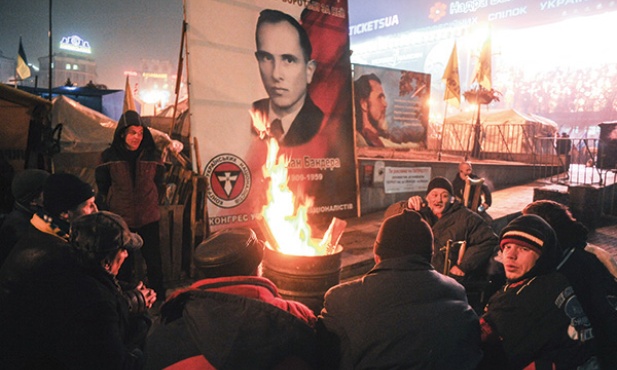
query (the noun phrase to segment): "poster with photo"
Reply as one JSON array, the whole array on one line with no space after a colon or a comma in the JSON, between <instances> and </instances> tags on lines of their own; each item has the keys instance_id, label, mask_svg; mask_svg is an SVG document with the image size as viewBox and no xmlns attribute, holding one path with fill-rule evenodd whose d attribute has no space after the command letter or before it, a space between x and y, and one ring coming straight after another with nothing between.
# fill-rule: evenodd
<instances>
[{"instance_id":1,"label":"poster with photo","mask_svg":"<svg viewBox=\"0 0 617 370\"><path fill-rule=\"evenodd\" d=\"M268 187L271 182L264 170L271 140L277 142L276 155L285 159L288 185L297 203L307 204L309 223L327 224L333 217L343 218L357 215L357 204L351 88L351 66L349 57L348 12L346 1L331 0L287 2L261 0L219 1L185 0L185 18L187 22L187 54L191 135L197 139L198 149L195 153L203 167L197 170L206 177L209 221L212 230L240 226L252 226L259 221L264 206L269 202Z\"/></svg>"},{"instance_id":2,"label":"poster with photo","mask_svg":"<svg viewBox=\"0 0 617 370\"><path fill-rule=\"evenodd\" d=\"M431 78L430 74L380 67L354 64L353 69L356 141L359 156L364 154L363 148L414 149L425 149L429 114L429 105Z\"/></svg>"}]
</instances>

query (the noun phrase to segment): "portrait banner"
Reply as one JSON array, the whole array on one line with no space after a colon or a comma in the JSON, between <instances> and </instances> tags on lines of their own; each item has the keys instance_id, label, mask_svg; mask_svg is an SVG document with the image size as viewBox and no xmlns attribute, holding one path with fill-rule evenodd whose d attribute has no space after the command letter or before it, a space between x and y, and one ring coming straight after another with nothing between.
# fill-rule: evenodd
<instances>
[{"instance_id":1,"label":"portrait banner","mask_svg":"<svg viewBox=\"0 0 617 370\"><path fill-rule=\"evenodd\" d=\"M207 178L208 213L211 230L259 224L264 206L272 202L269 189L274 179L265 171L266 160L273 151L286 170L286 185L293 194L295 203L308 205L308 222L314 224L328 224L333 217L343 218L357 216L357 197L354 146L347 0L298 1L250 0L225 1L185 0L185 19L187 23L187 68L191 133L197 140L198 149L195 153L203 167L195 170Z\"/></svg>"},{"instance_id":2,"label":"portrait banner","mask_svg":"<svg viewBox=\"0 0 617 370\"><path fill-rule=\"evenodd\" d=\"M357 151L359 156L373 156L374 150L368 151L363 148L379 148L417 150L426 149L426 143L429 113L429 106L431 78L429 74L381 67L354 64L353 69L356 139Z\"/></svg>"}]
</instances>

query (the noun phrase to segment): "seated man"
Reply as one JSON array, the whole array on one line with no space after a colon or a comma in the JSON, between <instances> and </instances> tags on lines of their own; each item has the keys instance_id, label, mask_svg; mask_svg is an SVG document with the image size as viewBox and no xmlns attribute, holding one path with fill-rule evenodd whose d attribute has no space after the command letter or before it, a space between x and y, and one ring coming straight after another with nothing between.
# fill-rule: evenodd
<instances>
[{"instance_id":1,"label":"seated man","mask_svg":"<svg viewBox=\"0 0 617 370\"><path fill-rule=\"evenodd\" d=\"M414 211L406 210L385 220L381 226L374 244L375 267L360 279L333 287L326 293L324 308L319 316L318 329L319 343L323 346L322 355L326 362L322 368L359 369L475 369L481 358L479 326L477 316L468 304L463 287L452 278L441 276L430 264L433 248L433 236L429 225Z\"/></svg>"},{"instance_id":2,"label":"seated man","mask_svg":"<svg viewBox=\"0 0 617 370\"><path fill-rule=\"evenodd\" d=\"M43 185L46 179L50 176L49 172L38 169L27 169L15 175L11 184L11 192L15 200L13 209L5 218L0 229L0 267L13 247L29 227L31 218L42 206L42 197Z\"/></svg>"},{"instance_id":3,"label":"seated man","mask_svg":"<svg viewBox=\"0 0 617 370\"><path fill-rule=\"evenodd\" d=\"M459 164L457 176L453 179L452 184L454 193L453 194L459 201L463 202L465 185L467 178L474 179L479 179L479 177L472 173L472 164L468 161L464 161ZM486 184L482 184L481 188L479 213L485 213L492 204L492 195L490 190ZM474 194L470 194L469 201L465 206L470 208Z\"/></svg>"},{"instance_id":4,"label":"seated man","mask_svg":"<svg viewBox=\"0 0 617 370\"><path fill-rule=\"evenodd\" d=\"M423 219L431 226L434 237L434 254L432 263L436 270L454 278L467 288L471 305L478 312L482 311L483 301L487 294L483 283L493 279L497 280L496 285L500 286L502 282L499 266L492 258L497 252L498 238L489 225L477 214L468 209L452 196L453 192L451 183L445 177L435 177L430 181L428 186L426 200L419 196L414 196L405 201L393 204L385 212L386 217L400 212L405 209L410 209L419 212ZM446 257L446 248L448 241L453 242L448 255ZM477 289L474 285L481 285ZM474 284L478 282L483 284Z\"/></svg>"},{"instance_id":5,"label":"seated man","mask_svg":"<svg viewBox=\"0 0 617 370\"><path fill-rule=\"evenodd\" d=\"M535 215L523 215L510 222L501 232L500 243L507 282L505 286L491 297L486 307L486 312L481 318L482 338L485 355L480 369L601 369L597 363L594 333L577 297L565 276L555 270L561 259L561 250L558 245L554 231L544 220Z\"/></svg>"},{"instance_id":6,"label":"seated man","mask_svg":"<svg viewBox=\"0 0 617 370\"><path fill-rule=\"evenodd\" d=\"M526 206L523 210L523 214L535 214L544 219L554 230L560 246L564 251L562 260L556 269L566 276L578 298L594 329L594 335L597 341L598 349L598 357L603 369L617 369L617 313L617 264L610 253L600 247L587 244L588 229L580 222L575 219L566 206L551 200L537 200Z\"/></svg>"},{"instance_id":7,"label":"seated man","mask_svg":"<svg viewBox=\"0 0 617 370\"><path fill-rule=\"evenodd\" d=\"M178 368L221 369L307 369L315 359L315 339L314 326L316 318L312 311L302 303L284 300L279 294L277 288L270 280L257 275L263 255L264 244L258 240L253 230L246 228L220 230L196 247L194 255L195 274L199 280L187 288L174 292L161 307L161 324L150 334L146 348L147 359L146 369Z\"/></svg>"},{"instance_id":8,"label":"seated man","mask_svg":"<svg viewBox=\"0 0 617 370\"><path fill-rule=\"evenodd\" d=\"M96 212L73 220L70 241L65 245L55 245L56 253L48 253L29 259L33 263L14 266L29 270L32 280L13 281L11 285L3 286L0 292L0 343L3 353L0 357L0 369L140 369L144 364L142 348L151 320L144 315L130 317L127 302L118 285L115 277L129 250L141 248L142 238L131 232L120 216L107 212ZM38 252L33 248L30 253L34 255ZM155 299L154 295L144 299Z\"/></svg>"}]
</instances>

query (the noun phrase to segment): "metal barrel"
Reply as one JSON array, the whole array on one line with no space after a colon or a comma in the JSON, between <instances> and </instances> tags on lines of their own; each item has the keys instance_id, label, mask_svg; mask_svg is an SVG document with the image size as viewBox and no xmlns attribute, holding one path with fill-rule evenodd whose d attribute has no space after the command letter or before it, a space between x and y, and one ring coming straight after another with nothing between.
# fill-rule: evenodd
<instances>
[{"instance_id":1,"label":"metal barrel","mask_svg":"<svg viewBox=\"0 0 617 370\"><path fill-rule=\"evenodd\" d=\"M300 256L284 254L266 246L262 266L262 275L272 281L278 288L279 292L283 298L298 301L306 305L317 314L322 310L324 295L328 289L340 282L342 246L338 245L334 253L320 256Z\"/></svg>"}]
</instances>

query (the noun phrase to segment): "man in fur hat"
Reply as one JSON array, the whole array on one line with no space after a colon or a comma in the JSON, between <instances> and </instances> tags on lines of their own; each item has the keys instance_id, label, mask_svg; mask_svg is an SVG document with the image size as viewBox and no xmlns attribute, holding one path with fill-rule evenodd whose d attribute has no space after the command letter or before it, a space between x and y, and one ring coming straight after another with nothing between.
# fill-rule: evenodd
<instances>
[{"instance_id":1,"label":"man in fur hat","mask_svg":"<svg viewBox=\"0 0 617 370\"><path fill-rule=\"evenodd\" d=\"M0 368L7 369L139 369L143 364L143 354L141 350L151 321L144 314L140 317L130 316L126 299L115 277L129 250L139 249L143 243L139 235L131 232L122 217L104 210L73 219L70 240L65 245L54 245L55 251L38 250L30 249L31 254L42 253L40 258L30 258L32 280L11 281L0 293L0 345L3 349L3 354L0 358Z\"/></svg>"}]
</instances>

